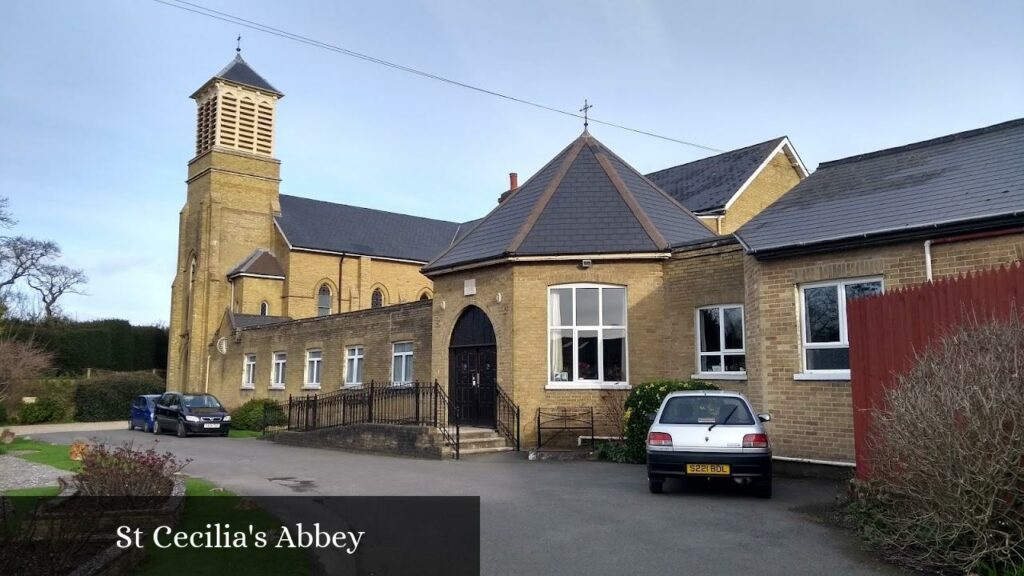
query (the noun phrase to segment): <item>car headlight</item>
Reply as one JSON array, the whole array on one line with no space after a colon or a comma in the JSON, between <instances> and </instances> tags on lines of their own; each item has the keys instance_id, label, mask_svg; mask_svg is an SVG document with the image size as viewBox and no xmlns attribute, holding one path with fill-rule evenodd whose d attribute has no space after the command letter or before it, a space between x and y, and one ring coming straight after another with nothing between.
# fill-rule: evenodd
<instances>
[{"instance_id":1,"label":"car headlight","mask_svg":"<svg viewBox=\"0 0 1024 576\"><path fill-rule=\"evenodd\" d=\"M199 417L191 415L186 415L184 420L191 422L198 422L200 421Z\"/></svg>"},{"instance_id":2,"label":"car headlight","mask_svg":"<svg viewBox=\"0 0 1024 576\"><path fill-rule=\"evenodd\" d=\"M223 417L223 422L230 422L231 420L231 416L229 415L227 415Z\"/></svg>"}]
</instances>

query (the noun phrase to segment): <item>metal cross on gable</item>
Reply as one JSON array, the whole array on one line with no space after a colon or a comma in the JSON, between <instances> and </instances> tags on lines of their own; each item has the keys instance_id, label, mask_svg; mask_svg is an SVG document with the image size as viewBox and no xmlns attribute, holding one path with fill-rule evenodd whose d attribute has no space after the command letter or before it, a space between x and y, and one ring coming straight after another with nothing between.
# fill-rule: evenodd
<instances>
[{"instance_id":1,"label":"metal cross on gable","mask_svg":"<svg viewBox=\"0 0 1024 576\"><path fill-rule=\"evenodd\" d=\"M578 110L584 114L584 127L586 131L589 123L589 118L588 111L594 106L589 104L587 99L585 99L584 107Z\"/></svg>"},{"instance_id":2,"label":"metal cross on gable","mask_svg":"<svg viewBox=\"0 0 1024 576\"><path fill-rule=\"evenodd\" d=\"M237 44L236 45L236 52L239 53L241 52L240 43L242 38L239 34L236 40Z\"/></svg>"}]
</instances>

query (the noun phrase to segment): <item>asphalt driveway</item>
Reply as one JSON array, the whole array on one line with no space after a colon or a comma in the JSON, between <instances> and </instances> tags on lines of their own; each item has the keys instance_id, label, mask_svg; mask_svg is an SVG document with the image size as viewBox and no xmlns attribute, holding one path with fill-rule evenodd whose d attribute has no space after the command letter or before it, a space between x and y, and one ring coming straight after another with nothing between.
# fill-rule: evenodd
<instances>
[{"instance_id":1,"label":"asphalt driveway","mask_svg":"<svg viewBox=\"0 0 1024 576\"><path fill-rule=\"evenodd\" d=\"M522 454L503 454L452 461L429 461L285 446L252 439L160 437L159 448L193 460L185 470L191 475L203 477L237 493L249 495L476 495L481 497L482 573L489 575L585 574L589 575L670 574L732 575L736 574L837 575L901 574L897 570L876 561L849 535L828 525L823 517L837 490L836 483L812 480L776 478L775 498L766 501L734 490L684 490L669 481L664 495L648 494L644 467L596 462L526 461ZM125 430L82 434L62 433L37 436L50 442L69 443L78 436L116 443L131 440L144 447L155 441L153 435Z\"/></svg>"}]
</instances>

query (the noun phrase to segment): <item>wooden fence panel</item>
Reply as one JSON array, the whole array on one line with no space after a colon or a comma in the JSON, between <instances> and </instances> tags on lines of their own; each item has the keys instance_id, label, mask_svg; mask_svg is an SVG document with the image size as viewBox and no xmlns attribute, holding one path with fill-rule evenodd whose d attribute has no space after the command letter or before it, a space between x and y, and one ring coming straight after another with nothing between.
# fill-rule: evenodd
<instances>
[{"instance_id":1,"label":"wooden fence panel","mask_svg":"<svg viewBox=\"0 0 1024 576\"><path fill-rule=\"evenodd\" d=\"M1008 319L1012 313L1024 316L1024 266L1019 262L1009 266L936 281L849 302L847 311L849 336L857 476L864 480L870 476L870 449L867 440L871 432L871 417L874 410L884 408L885 392L897 383L899 377L911 369L918 354L960 325L974 318L979 320Z\"/></svg>"}]
</instances>

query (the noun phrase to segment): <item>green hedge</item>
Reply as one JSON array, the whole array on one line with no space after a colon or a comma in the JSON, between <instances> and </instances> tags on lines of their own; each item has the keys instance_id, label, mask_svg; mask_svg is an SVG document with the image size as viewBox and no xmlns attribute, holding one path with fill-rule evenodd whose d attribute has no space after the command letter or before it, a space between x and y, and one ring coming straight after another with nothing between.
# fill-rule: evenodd
<instances>
[{"instance_id":1,"label":"green hedge","mask_svg":"<svg viewBox=\"0 0 1024 576\"><path fill-rule=\"evenodd\" d=\"M656 412L667 395L672 392L691 390L718 390L717 386L702 381L688 380L662 380L643 383L633 387L625 401L624 426L624 444L622 452L622 460L639 463L646 460L646 437L651 424L647 417Z\"/></svg>"},{"instance_id":2,"label":"green hedge","mask_svg":"<svg viewBox=\"0 0 1024 576\"><path fill-rule=\"evenodd\" d=\"M22 424L37 424L54 422L58 422L64 419L64 415L65 409L57 399L53 398L39 398L36 402L29 404L23 404L19 412L19 422Z\"/></svg>"},{"instance_id":3,"label":"green hedge","mask_svg":"<svg viewBox=\"0 0 1024 576\"><path fill-rule=\"evenodd\" d=\"M79 382L74 396L75 416L77 421L85 422L127 419L129 415L131 402L137 395L163 393L165 389L165 381L158 376L148 373L127 373L106 375Z\"/></svg>"},{"instance_id":4,"label":"green hedge","mask_svg":"<svg viewBox=\"0 0 1024 576\"><path fill-rule=\"evenodd\" d=\"M232 413L232 428L241 430L262 431L266 413L267 425L272 426L279 426L285 423L286 419L284 412L280 404L274 400L263 398L255 398L249 400Z\"/></svg>"},{"instance_id":5,"label":"green hedge","mask_svg":"<svg viewBox=\"0 0 1024 576\"><path fill-rule=\"evenodd\" d=\"M62 322L34 325L24 323L12 324L16 336L30 337L46 349L54 353L57 372L64 374L82 374L89 368L116 371L164 370L167 364L168 330L153 326L133 326L126 320L99 320L87 322Z\"/></svg>"}]
</instances>

